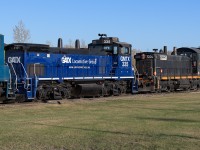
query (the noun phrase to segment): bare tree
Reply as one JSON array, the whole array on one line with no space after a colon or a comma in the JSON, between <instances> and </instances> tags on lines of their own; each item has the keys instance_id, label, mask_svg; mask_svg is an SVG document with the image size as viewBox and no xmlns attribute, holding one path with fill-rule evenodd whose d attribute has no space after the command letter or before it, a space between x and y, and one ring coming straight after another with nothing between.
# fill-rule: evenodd
<instances>
[{"instance_id":1,"label":"bare tree","mask_svg":"<svg viewBox=\"0 0 200 150\"><path fill-rule=\"evenodd\" d=\"M18 43L24 43L29 41L31 36L30 35L30 31L27 29L26 29L24 24L22 20L20 21L19 21L18 25L15 26L13 30L14 37L14 41Z\"/></svg>"},{"instance_id":2,"label":"bare tree","mask_svg":"<svg viewBox=\"0 0 200 150\"><path fill-rule=\"evenodd\" d=\"M48 45L51 47L54 47L53 43L51 41L47 40L46 43Z\"/></svg>"},{"instance_id":3,"label":"bare tree","mask_svg":"<svg viewBox=\"0 0 200 150\"><path fill-rule=\"evenodd\" d=\"M66 48L74 48L75 46L74 42L75 43L72 39L69 39L68 42L69 43L64 46Z\"/></svg>"},{"instance_id":4,"label":"bare tree","mask_svg":"<svg viewBox=\"0 0 200 150\"><path fill-rule=\"evenodd\" d=\"M85 44L85 40L82 39L81 42L81 46L79 47L83 48L87 48L87 45Z\"/></svg>"},{"instance_id":5,"label":"bare tree","mask_svg":"<svg viewBox=\"0 0 200 150\"><path fill-rule=\"evenodd\" d=\"M137 53L143 52L141 50L137 49L132 49L131 53L132 57L132 67L133 65L135 69L136 65L136 62L134 58L134 57L136 54Z\"/></svg>"},{"instance_id":6,"label":"bare tree","mask_svg":"<svg viewBox=\"0 0 200 150\"><path fill-rule=\"evenodd\" d=\"M73 43L72 39L70 39L68 40L69 44L69 48L74 48L74 41Z\"/></svg>"}]
</instances>

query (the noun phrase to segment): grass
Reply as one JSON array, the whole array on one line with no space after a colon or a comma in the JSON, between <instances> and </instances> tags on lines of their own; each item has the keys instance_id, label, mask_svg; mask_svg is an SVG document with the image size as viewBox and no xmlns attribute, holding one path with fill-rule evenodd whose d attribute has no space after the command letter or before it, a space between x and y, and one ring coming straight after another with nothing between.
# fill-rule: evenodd
<instances>
[{"instance_id":1,"label":"grass","mask_svg":"<svg viewBox=\"0 0 200 150\"><path fill-rule=\"evenodd\" d=\"M90 150L97 149L150 149L148 150L163 149L169 150L173 149L178 150L199 149L200 145L200 101L199 97L200 93L180 93L176 94L152 95L144 95L104 98L91 101L91 100L62 101L61 105L55 103L49 104L41 104L35 103L20 105L10 105L0 106L0 149L5 150L22 150L43 149L47 150L86 149Z\"/></svg>"}]
</instances>

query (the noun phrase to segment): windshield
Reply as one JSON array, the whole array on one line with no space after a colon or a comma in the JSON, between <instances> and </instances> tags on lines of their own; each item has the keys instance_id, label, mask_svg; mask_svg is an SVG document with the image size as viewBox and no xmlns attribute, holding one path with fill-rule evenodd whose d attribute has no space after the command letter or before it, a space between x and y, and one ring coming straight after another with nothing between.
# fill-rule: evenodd
<instances>
[{"instance_id":1,"label":"windshield","mask_svg":"<svg viewBox=\"0 0 200 150\"><path fill-rule=\"evenodd\" d=\"M145 75L150 76L152 73L152 68L153 68L152 64L153 66L152 59L145 59L143 60L137 60L136 63L136 67L138 71L139 74L141 75Z\"/></svg>"},{"instance_id":2,"label":"windshield","mask_svg":"<svg viewBox=\"0 0 200 150\"><path fill-rule=\"evenodd\" d=\"M129 47L121 47L121 54L130 54Z\"/></svg>"}]
</instances>

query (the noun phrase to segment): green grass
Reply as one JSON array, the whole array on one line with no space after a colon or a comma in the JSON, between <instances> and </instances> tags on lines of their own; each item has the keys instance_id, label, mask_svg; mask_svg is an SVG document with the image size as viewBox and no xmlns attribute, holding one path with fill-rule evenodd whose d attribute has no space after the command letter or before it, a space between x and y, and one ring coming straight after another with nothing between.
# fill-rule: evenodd
<instances>
[{"instance_id":1,"label":"green grass","mask_svg":"<svg viewBox=\"0 0 200 150\"><path fill-rule=\"evenodd\" d=\"M86 149L90 150L103 149L147 149L151 150L158 149L174 150L190 149L194 150L200 148L200 93L180 93L178 94L148 95L130 96L126 96L122 98L116 97L98 99L93 101L89 100L61 101L62 105L56 104L41 104L35 103L20 105L10 105L0 106L0 149L11 150L53 149L57 150L74 149Z\"/></svg>"}]
</instances>

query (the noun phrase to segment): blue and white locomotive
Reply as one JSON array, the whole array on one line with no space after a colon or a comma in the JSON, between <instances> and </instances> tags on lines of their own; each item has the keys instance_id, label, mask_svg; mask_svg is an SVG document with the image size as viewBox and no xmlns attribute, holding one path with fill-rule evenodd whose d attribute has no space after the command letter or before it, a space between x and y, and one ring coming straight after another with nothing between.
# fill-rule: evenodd
<instances>
[{"instance_id":1,"label":"blue and white locomotive","mask_svg":"<svg viewBox=\"0 0 200 150\"><path fill-rule=\"evenodd\" d=\"M100 38L91 42L88 46L88 48L80 48L80 43L77 39L75 48L62 48L62 39L59 39L58 43L58 47L49 47L48 45L20 43L14 44L10 44L5 47L5 59L10 69L11 79L10 84L18 96L22 96L27 100L39 99L43 100L69 98L91 96L102 96L119 95L123 93L133 93L137 92L136 80L133 67L132 68L131 44L120 42L118 38L108 37L104 34L99 34Z\"/></svg>"}]
</instances>

